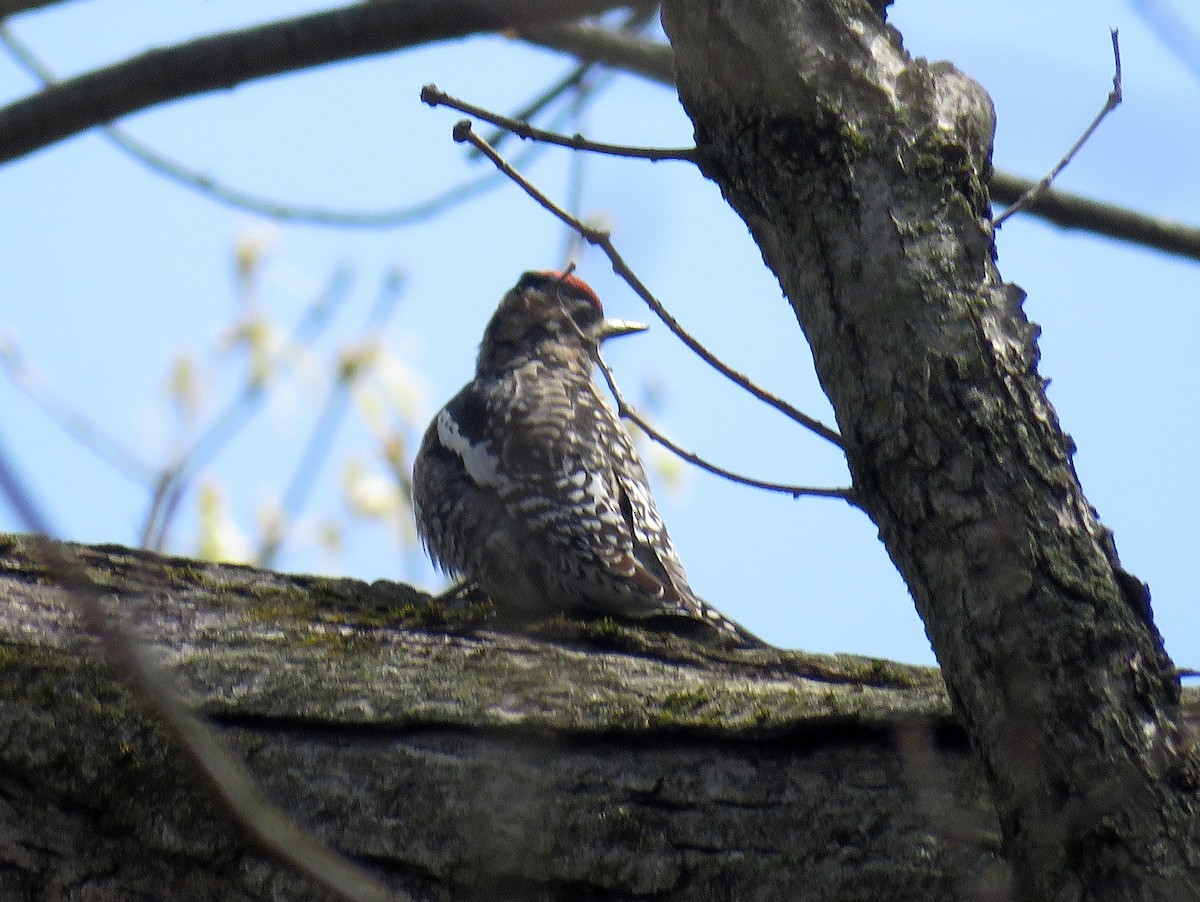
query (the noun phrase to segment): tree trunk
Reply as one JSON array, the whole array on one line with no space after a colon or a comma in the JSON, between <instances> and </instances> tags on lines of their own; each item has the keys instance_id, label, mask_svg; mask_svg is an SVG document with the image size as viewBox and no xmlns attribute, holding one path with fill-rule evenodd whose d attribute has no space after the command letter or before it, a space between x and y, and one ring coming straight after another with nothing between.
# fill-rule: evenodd
<instances>
[{"instance_id":1,"label":"tree trunk","mask_svg":"<svg viewBox=\"0 0 1200 902\"><path fill-rule=\"evenodd\" d=\"M958 900L1002 879L996 826L986 791L935 671L846 656L708 651L681 638L565 623L539 638L434 623L441 615L421 594L401 585L299 577L110 548L77 548L92 581L141 634L190 699L243 755L263 788L316 834L419 899L560 900L747 900L875 902ZM172 745L97 656L98 645L81 631L55 569L17 538L0 537L0 897L6 900L326 899L317 889L249 849Z\"/></svg>"},{"instance_id":2,"label":"tree trunk","mask_svg":"<svg viewBox=\"0 0 1200 902\"><path fill-rule=\"evenodd\" d=\"M985 91L950 65L910 59L896 34L867 3L826 0L666 0L662 18L675 51L679 96L693 121L702 167L747 224L793 306L840 424L855 491L913 594L943 669L955 710L982 756L994 793L1017 900L1180 900L1200 898L1200 809L1195 802L1198 756L1180 721L1178 680L1151 619L1147 589L1120 567L1111 538L1082 493L1072 463L1073 443L1060 428L1037 370L1036 328L1023 316L1021 289L1003 282L996 268L988 191L994 112Z\"/></svg>"}]
</instances>

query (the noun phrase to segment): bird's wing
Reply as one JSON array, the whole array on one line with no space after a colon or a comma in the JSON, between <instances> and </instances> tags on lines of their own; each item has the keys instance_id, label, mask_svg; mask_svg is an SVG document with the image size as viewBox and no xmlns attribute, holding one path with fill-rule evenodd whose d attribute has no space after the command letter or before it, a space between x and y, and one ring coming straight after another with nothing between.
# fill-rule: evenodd
<instances>
[{"instance_id":1,"label":"bird's wing","mask_svg":"<svg viewBox=\"0 0 1200 902\"><path fill-rule=\"evenodd\" d=\"M476 526L487 529L507 518L509 535L527 537L530 555L542 554L544 566L557 568L559 582L593 610L638 618L673 613L696 619L727 633L740 644L759 647L764 643L694 595L651 495L643 467L627 431L593 386L575 386L575 392L542 384L537 386L497 384L490 389L469 386L447 405L431 427L426 443L437 447L429 458L448 468L470 500Z\"/></svg>"},{"instance_id":2,"label":"bird's wing","mask_svg":"<svg viewBox=\"0 0 1200 902\"><path fill-rule=\"evenodd\" d=\"M539 538L563 553L561 559L583 567L597 567L617 593L643 600L639 614L684 609L691 592L651 494L640 459L625 428L591 383L573 386L526 379L516 389L506 385L502 390L508 423L499 446L489 446L490 458L504 477L496 482L513 515L527 524Z\"/></svg>"}]
</instances>

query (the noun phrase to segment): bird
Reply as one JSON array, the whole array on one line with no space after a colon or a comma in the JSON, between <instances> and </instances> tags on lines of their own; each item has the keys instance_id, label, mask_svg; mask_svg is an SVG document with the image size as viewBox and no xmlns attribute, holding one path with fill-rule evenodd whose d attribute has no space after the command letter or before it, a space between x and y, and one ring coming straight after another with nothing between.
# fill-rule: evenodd
<instances>
[{"instance_id":1,"label":"bird","mask_svg":"<svg viewBox=\"0 0 1200 902\"><path fill-rule=\"evenodd\" d=\"M530 618L558 614L606 617L631 621L673 621L741 647L763 647L764 642L695 595L652 496L645 470L628 431L593 379L602 341L646 330L641 323L606 318L596 291L570 271L526 271L500 302L480 342L474 377L436 414L425 433L413 466L412 501L418 535L437 568L485 592L500 611Z\"/></svg>"}]
</instances>

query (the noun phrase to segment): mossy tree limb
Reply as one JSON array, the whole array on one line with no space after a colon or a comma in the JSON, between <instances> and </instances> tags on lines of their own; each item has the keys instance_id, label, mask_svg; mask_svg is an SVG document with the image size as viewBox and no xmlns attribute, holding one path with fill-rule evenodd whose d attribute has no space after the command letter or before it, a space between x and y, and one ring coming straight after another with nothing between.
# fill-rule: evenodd
<instances>
[{"instance_id":1,"label":"mossy tree limb","mask_svg":"<svg viewBox=\"0 0 1200 902\"><path fill-rule=\"evenodd\" d=\"M239 750L266 792L322 838L420 899L676 899L949 900L996 874L995 829L982 788L935 671L854 657L708 650L688 641L604 625L550 624L538 635L510 635L446 621L422 594L400 585L298 577L109 548L76 548L90 578L131 621L182 690ZM321 899L318 890L250 850L135 699L113 679L93 640L81 632L56 573L22 538L0 540L0 896L7 899L130 898Z\"/></svg>"}]
</instances>

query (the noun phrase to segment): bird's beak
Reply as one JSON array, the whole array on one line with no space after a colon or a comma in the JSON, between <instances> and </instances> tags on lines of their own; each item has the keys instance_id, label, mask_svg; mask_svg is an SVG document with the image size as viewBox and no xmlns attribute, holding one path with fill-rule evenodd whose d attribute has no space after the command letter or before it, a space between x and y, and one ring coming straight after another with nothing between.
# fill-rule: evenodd
<instances>
[{"instance_id":1,"label":"bird's beak","mask_svg":"<svg viewBox=\"0 0 1200 902\"><path fill-rule=\"evenodd\" d=\"M602 342L610 338L646 331L649 327L643 324L631 321L614 319L604 319L597 327L595 331L597 342Z\"/></svg>"}]
</instances>

